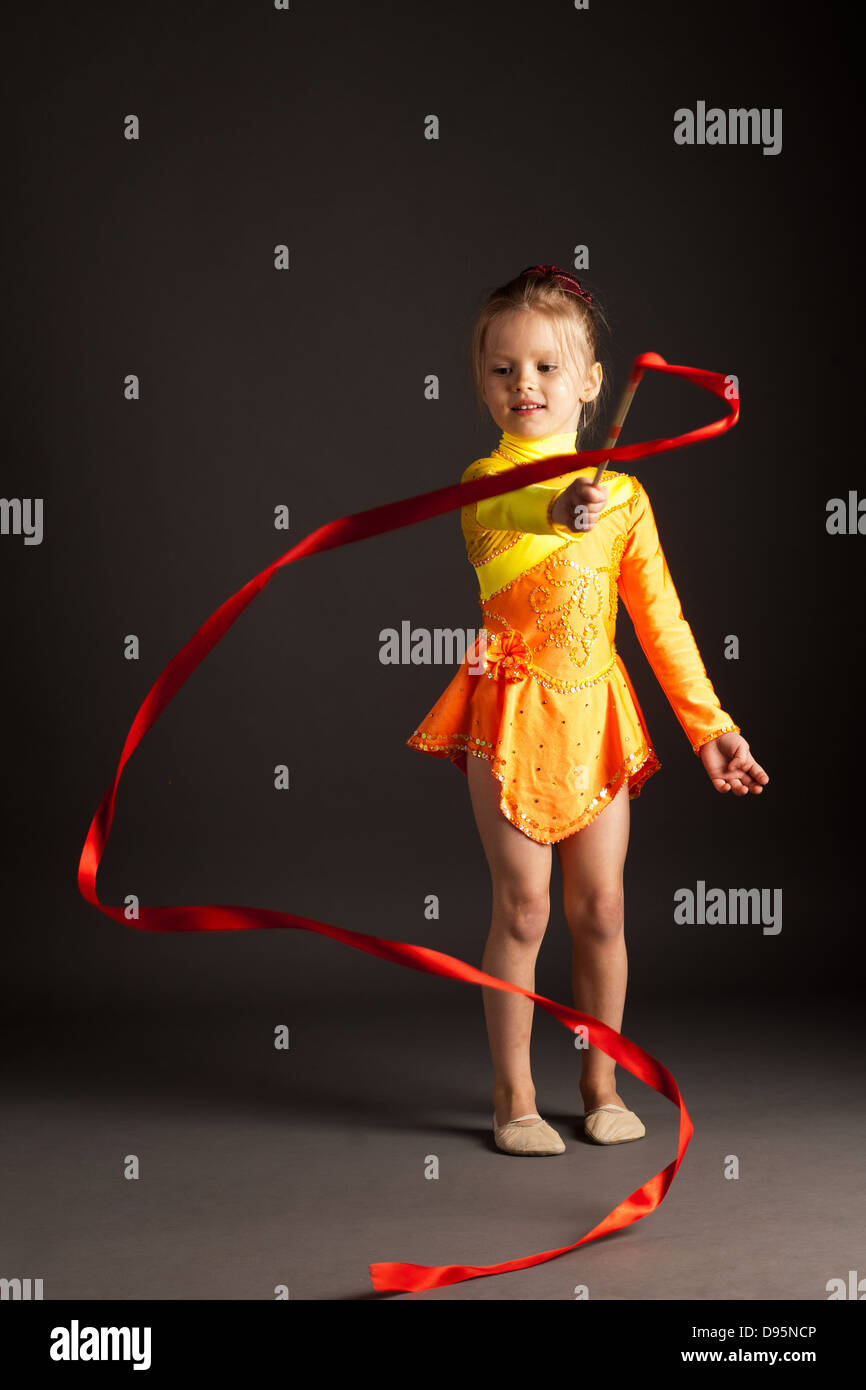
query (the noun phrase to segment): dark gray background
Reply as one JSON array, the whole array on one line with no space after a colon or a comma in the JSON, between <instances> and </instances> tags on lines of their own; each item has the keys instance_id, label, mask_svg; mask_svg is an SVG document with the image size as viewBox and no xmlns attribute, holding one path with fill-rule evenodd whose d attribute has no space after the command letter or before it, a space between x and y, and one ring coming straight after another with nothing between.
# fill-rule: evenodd
<instances>
[{"instance_id":1,"label":"dark gray background","mask_svg":"<svg viewBox=\"0 0 866 1390\"><path fill-rule=\"evenodd\" d=\"M772 778L765 794L742 801L714 793L639 647L622 604L617 639L664 766L633 804L625 899L631 982L623 1029L678 1074L700 1042L709 1046L699 1097L730 1077L735 1034L761 1106L773 1104L777 1071L816 1068L802 1101L819 1100L834 1077L847 1106L854 1079L839 1080L862 964L859 777L862 537L825 534L826 499L861 487L861 229L848 194L863 154L852 44L831 6L594 3L586 13L562 4L313 5L29 6L12 23L4 123L8 151L3 379L7 398L2 495L45 498L44 544L0 536L4 593L4 1007L22 1106L38 1109L47 1076L60 1076L57 1037L81 1042L65 1086L112 1110L120 1093L166 1096L147 1060L193 1105L201 1079L181 1078L192 1034L223 1081L249 1027L241 1092L297 1119L305 1096L356 1135L388 1093L398 1136L431 1068L455 1076L447 1101L486 1116L491 1083L479 992L387 965L305 931L159 936L119 927L83 902L75 884L80 848L141 700L174 653L229 595L310 531L335 517L451 483L499 437L470 391L467 343L473 318L488 291L536 260L569 267L575 243L591 247L587 282L606 308L613 334L604 358L616 397L638 352L740 377L741 423L719 440L634 465L650 496L673 577L715 689ZM481 612L456 513L303 561L279 573L175 699L127 766L97 889L106 903L233 903L269 907L433 947L479 964L489 920L489 881L462 774L404 744L451 678L452 667L380 665L378 632L384 627L477 627ZM697 102L783 108L783 149L675 146L672 112ZM672 894L701 878L710 886L783 889L783 929L676 926ZM677 434L722 413L710 396L647 373L622 442ZM569 1003L569 940L556 888L536 989ZM149 1288L100 1265L91 1285L45 1255L57 1297L65 1278L82 1297L145 1296ZM422 1226L411 1250L400 1225L387 1250L366 1235L350 1259L353 1279L367 1258L438 1259ZM547 1087L577 1088L558 1025L537 1014L536 1033L556 1038ZM272 1093L262 1080L277 1022L297 1029ZM440 1258L488 1261L522 1249L463 1251L457 1220ZM268 1297L252 1287L179 1286L170 1296ZM506 1298L503 1279L458 1286L453 1296ZM653 1173L644 1145L628 1145L635 1184ZM614 1283L610 1297L684 1297L673 1293ZM549 1297L555 1261L517 1296ZM361 1199L343 1170L338 1226ZM659 1100L667 1130L658 1165L673 1157L673 1111ZM126 373L141 375L142 401L122 400ZM273 531L273 507L291 507L291 533ZM330 1040L304 1052L303 1018ZM121 138L126 113L141 116L141 140ZM276 273L271 249L288 243L292 269ZM288 763L292 790L273 790L272 768ZM124 661L123 638L140 635L141 661ZM726 634L740 635L740 661L722 657ZM439 141L422 138L429 112L442 121ZM427 374L439 375L441 399L423 399ZM428 893L441 899L440 921L423 918ZM650 1095L625 1076L636 1109ZM311 1296L343 1296L327 1277Z\"/></svg>"}]
</instances>

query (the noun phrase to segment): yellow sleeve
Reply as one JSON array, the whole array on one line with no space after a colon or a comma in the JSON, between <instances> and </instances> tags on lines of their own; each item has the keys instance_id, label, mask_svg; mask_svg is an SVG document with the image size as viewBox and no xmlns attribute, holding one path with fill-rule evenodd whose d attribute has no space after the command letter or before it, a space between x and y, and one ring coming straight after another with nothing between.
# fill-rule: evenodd
<instances>
[{"instance_id":1,"label":"yellow sleeve","mask_svg":"<svg viewBox=\"0 0 866 1390\"><path fill-rule=\"evenodd\" d=\"M723 709L708 677L690 627L683 615L681 605L662 550L650 501L642 484L637 484L629 516L629 526L618 579L618 591L625 604L641 646L695 753L707 742L724 732L741 730Z\"/></svg>"},{"instance_id":2,"label":"yellow sleeve","mask_svg":"<svg viewBox=\"0 0 866 1390\"><path fill-rule=\"evenodd\" d=\"M570 474L565 483L558 479L544 483L531 485L480 501L475 504L475 518L480 526L493 531L506 531L559 536L570 541L587 533L553 523L550 515L554 502L573 479ZM472 476L492 476L492 472L476 473Z\"/></svg>"}]
</instances>

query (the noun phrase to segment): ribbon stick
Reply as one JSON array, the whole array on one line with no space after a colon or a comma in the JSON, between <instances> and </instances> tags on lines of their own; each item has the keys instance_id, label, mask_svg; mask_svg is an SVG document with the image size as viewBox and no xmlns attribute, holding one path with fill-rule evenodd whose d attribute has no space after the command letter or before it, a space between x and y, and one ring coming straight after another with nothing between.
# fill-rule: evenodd
<instances>
[{"instance_id":1,"label":"ribbon stick","mask_svg":"<svg viewBox=\"0 0 866 1390\"><path fill-rule=\"evenodd\" d=\"M633 368L628 382L621 396L616 413L604 446L605 449L612 449L618 439L638 386L642 378L644 369L636 364ZM592 485L597 487L603 474L605 465L600 462L592 481Z\"/></svg>"},{"instance_id":2,"label":"ribbon stick","mask_svg":"<svg viewBox=\"0 0 866 1390\"><path fill-rule=\"evenodd\" d=\"M112 827L118 786L124 766L168 703L278 570L312 554L417 523L479 500L560 475L580 457L584 466L632 460L679 448L719 435L737 423L739 399L727 400L727 377L699 369L668 364L654 352L637 357L632 374L647 368L683 378L726 401L728 415L680 436L609 449L550 456L489 477L456 484L336 519L312 532L222 603L167 664L142 701L127 735L111 785L106 789L91 822L77 868L79 893L108 918L140 930L160 932L213 931L295 928L312 931L387 961L441 977L518 993L532 999L571 1031L585 1025L591 1043L679 1107L679 1134L676 1158L626 1198L589 1232L570 1245L491 1266L430 1266L390 1262L369 1265L373 1287L380 1291L417 1291L524 1268L549 1260L645 1217L661 1203L681 1163L694 1129L672 1074L644 1050L597 1019L481 971L460 959L428 948L352 931L291 913L233 905L212 904L139 906L137 919L128 920L125 909L100 902L95 882Z\"/></svg>"}]
</instances>

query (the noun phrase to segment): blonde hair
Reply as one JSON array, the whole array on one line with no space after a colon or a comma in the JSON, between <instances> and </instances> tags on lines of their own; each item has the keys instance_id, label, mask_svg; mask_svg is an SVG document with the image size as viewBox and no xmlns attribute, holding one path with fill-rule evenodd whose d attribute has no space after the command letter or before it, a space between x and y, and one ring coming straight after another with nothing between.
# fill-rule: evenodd
<instances>
[{"instance_id":1,"label":"blonde hair","mask_svg":"<svg viewBox=\"0 0 866 1390\"><path fill-rule=\"evenodd\" d=\"M599 328L608 326L594 293L592 305L575 293L561 287L550 271L542 275L523 272L512 280L493 290L479 312L472 331L470 368L477 401L483 412L484 365L489 328L498 316L511 311L532 311L544 314L550 319L561 348L579 374L599 358ZM588 428L596 418L606 393L608 377L604 371L601 390L594 400L582 404L580 423L581 430Z\"/></svg>"}]
</instances>

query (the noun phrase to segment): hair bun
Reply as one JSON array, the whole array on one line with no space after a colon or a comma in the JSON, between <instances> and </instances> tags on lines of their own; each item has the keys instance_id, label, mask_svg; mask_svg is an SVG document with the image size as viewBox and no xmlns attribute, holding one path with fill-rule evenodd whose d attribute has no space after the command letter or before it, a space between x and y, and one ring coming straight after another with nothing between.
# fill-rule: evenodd
<instances>
[{"instance_id":1,"label":"hair bun","mask_svg":"<svg viewBox=\"0 0 866 1390\"><path fill-rule=\"evenodd\" d=\"M577 279L569 273L554 265L534 265L523 270L520 275L535 275L539 276L550 275L554 278L559 287L581 297L587 304L592 305L592 295L583 289Z\"/></svg>"}]
</instances>

